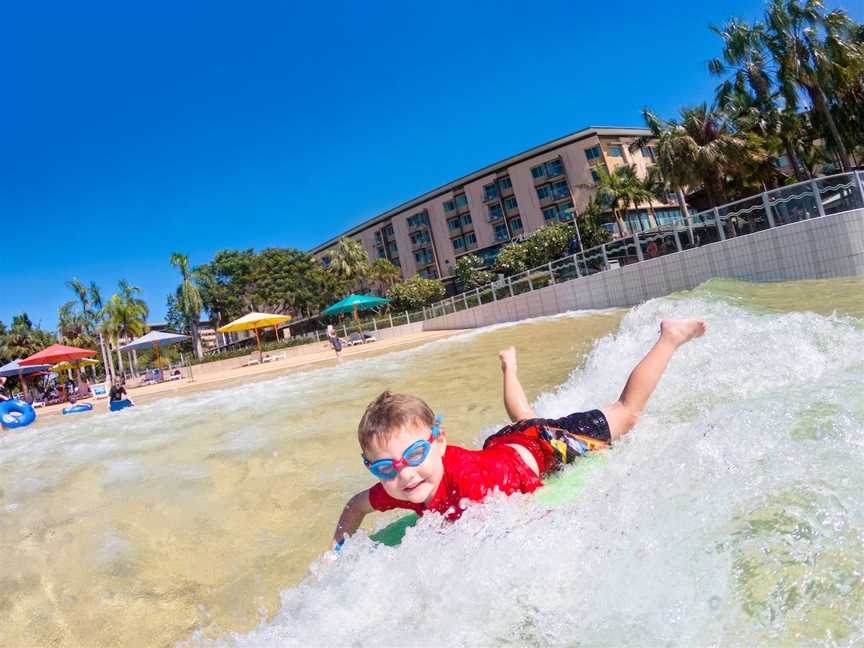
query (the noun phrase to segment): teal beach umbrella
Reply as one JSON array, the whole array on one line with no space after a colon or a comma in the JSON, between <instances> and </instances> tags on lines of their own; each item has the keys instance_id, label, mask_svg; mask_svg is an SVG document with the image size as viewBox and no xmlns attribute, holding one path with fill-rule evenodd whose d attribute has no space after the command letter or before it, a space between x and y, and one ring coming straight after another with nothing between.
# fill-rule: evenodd
<instances>
[{"instance_id":1,"label":"teal beach umbrella","mask_svg":"<svg viewBox=\"0 0 864 648\"><path fill-rule=\"evenodd\" d=\"M328 315L332 315L344 313L353 312L355 321L358 317L358 311L377 307L389 303L389 299L373 296L352 294L323 310L321 314Z\"/></svg>"}]
</instances>

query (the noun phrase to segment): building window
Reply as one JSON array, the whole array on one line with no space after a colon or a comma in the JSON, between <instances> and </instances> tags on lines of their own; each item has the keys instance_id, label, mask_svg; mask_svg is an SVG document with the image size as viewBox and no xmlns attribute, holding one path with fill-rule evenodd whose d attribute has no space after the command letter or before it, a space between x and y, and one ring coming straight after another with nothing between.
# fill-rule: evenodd
<instances>
[{"instance_id":1,"label":"building window","mask_svg":"<svg viewBox=\"0 0 864 648\"><path fill-rule=\"evenodd\" d=\"M464 239L461 237L456 238L452 239L452 243L454 250L460 250L464 249Z\"/></svg>"},{"instance_id":2,"label":"building window","mask_svg":"<svg viewBox=\"0 0 864 648\"><path fill-rule=\"evenodd\" d=\"M421 277L429 279L433 279L437 278L437 271L433 268L424 268L418 273Z\"/></svg>"},{"instance_id":3,"label":"building window","mask_svg":"<svg viewBox=\"0 0 864 648\"><path fill-rule=\"evenodd\" d=\"M471 247L476 246L477 241L476 236L474 232L470 232L465 235L464 239L467 247Z\"/></svg>"},{"instance_id":4,"label":"building window","mask_svg":"<svg viewBox=\"0 0 864 648\"><path fill-rule=\"evenodd\" d=\"M531 173L533 178L537 179L545 176L545 169L543 164L531 168Z\"/></svg>"},{"instance_id":5,"label":"building window","mask_svg":"<svg viewBox=\"0 0 864 648\"><path fill-rule=\"evenodd\" d=\"M328 255L326 255L322 257L322 265L326 268L330 267L331 261L331 257Z\"/></svg>"},{"instance_id":6,"label":"building window","mask_svg":"<svg viewBox=\"0 0 864 648\"><path fill-rule=\"evenodd\" d=\"M432 263L434 258L432 252L428 249L418 251L414 253L416 263L420 265Z\"/></svg>"},{"instance_id":7,"label":"building window","mask_svg":"<svg viewBox=\"0 0 864 648\"><path fill-rule=\"evenodd\" d=\"M644 146L640 148L643 158L652 162L656 161L655 153L652 146Z\"/></svg>"},{"instance_id":8,"label":"building window","mask_svg":"<svg viewBox=\"0 0 864 648\"><path fill-rule=\"evenodd\" d=\"M378 250L378 258L386 258L386 254L384 249L383 247L379 247Z\"/></svg>"},{"instance_id":9,"label":"building window","mask_svg":"<svg viewBox=\"0 0 864 648\"><path fill-rule=\"evenodd\" d=\"M466 206L467 206L468 203L467 198L465 194L461 194L457 196L456 195L455 200L456 206L459 208Z\"/></svg>"},{"instance_id":10,"label":"building window","mask_svg":"<svg viewBox=\"0 0 864 648\"><path fill-rule=\"evenodd\" d=\"M411 216L407 220L410 229L414 229L420 226L428 224L428 215L425 211ZM392 235L392 225L390 231L390 235Z\"/></svg>"},{"instance_id":11,"label":"building window","mask_svg":"<svg viewBox=\"0 0 864 648\"><path fill-rule=\"evenodd\" d=\"M496 203L492 205L488 206L488 219L490 222L499 219L503 217L501 205Z\"/></svg>"},{"instance_id":12,"label":"building window","mask_svg":"<svg viewBox=\"0 0 864 648\"><path fill-rule=\"evenodd\" d=\"M493 183L484 185L483 189L484 193L484 201L495 199L498 195L498 191L496 185Z\"/></svg>"},{"instance_id":13,"label":"building window","mask_svg":"<svg viewBox=\"0 0 864 648\"><path fill-rule=\"evenodd\" d=\"M430 240L428 232L424 230L417 234L412 235L411 238L412 244L416 245L426 243Z\"/></svg>"},{"instance_id":14,"label":"building window","mask_svg":"<svg viewBox=\"0 0 864 648\"><path fill-rule=\"evenodd\" d=\"M560 175L564 173L563 165L560 159L555 159L546 163L546 173L547 177L554 177Z\"/></svg>"},{"instance_id":15,"label":"building window","mask_svg":"<svg viewBox=\"0 0 864 648\"><path fill-rule=\"evenodd\" d=\"M600 174L594 169L591 169L591 176L594 183L599 183L601 178Z\"/></svg>"},{"instance_id":16,"label":"building window","mask_svg":"<svg viewBox=\"0 0 864 648\"><path fill-rule=\"evenodd\" d=\"M573 220L573 213L567 210L573 210L573 205L572 201L568 201L558 205L559 216L559 220L563 222L567 222Z\"/></svg>"},{"instance_id":17,"label":"building window","mask_svg":"<svg viewBox=\"0 0 864 648\"><path fill-rule=\"evenodd\" d=\"M498 182L501 189L504 190L510 189L512 186L512 182L509 176L505 176L500 178Z\"/></svg>"},{"instance_id":18,"label":"building window","mask_svg":"<svg viewBox=\"0 0 864 648\"><path fill-rule=\"evenodd\" d=\"M601 150L599 146L595 146L585 150L586 160L591 164L597 163L601 158Z\"/></svg>"},{"instance_id":19,"label":"building window","mask_svg":"<svg viewBox=\"0 0 864 648\"><path fill-rule=\"evenodd\" d=\"M500 241L509 240L509 235L507 231L506 225L501 224L495 227L495 240Z\"/></svg>"},{"instance_id":20,"label":"building window","mask_svg":"<svg viewBox=\"0 0 864 648\"><path fill-rule=\"evenodd\" d=\"M456 208L455 201L451 200L443 202L445 212L454 211Z\"/></svg>"},{"instance_id":21,"label":"building window","mask_svg":"<svg viewBox=\"0 0 864 648\"><path fill-rule=\"evenodd\" d=\"M543 210L543 216L546 221L554 220L557 218L558 214L557 208L554 206L547 208Z\"/></svg>"},{"instance_id":22,"label":"building window","mask_svg":"<svg viewBox=\"0 0 864 648\"><path fill-rule=\"evenodd\" d=\"M465 214L462 214L461 219L463 227L464 226L471 225L472 223L472 218L469 212Z\"/></svg>"},{"instance_id":23,"label":"building window","mask_svg":"<svg viewBox=\"0 0 864 648\"><path fill-rule=\"evenodd\" d=\"M460 220L457 216L457 218L450 219L447 221L449 230L453 230L458 229L460 226Z\"/></svg>"},{"instance_id":24,"label":"building window","mask_svg":"<svg viewBox=\"0 0 864 648\"><path fill-rule=\"evenodd\" d=\"M608 148L608 155L611 157L622 157L622 151L620 145L610 145Z\"/></svg>"},{"instance_id":25,"label":"building window","mask_svg":"<svg viewBox=\"0 0 864 648\"><path fill-rule=\"evenodd\" d=\"M516 231L520 231L524 228L520 217L517 217L510 220L510 226L511 230Z\"/></svg>"},{"instance_id":26,"label":"building window","mask_svg":"<svg viewBox=\"0 0 864 648\"><path fill-rule=\"evenodd\" d=\"M392 226L393 225L389 225L383 229L384 236L389 237L393 237L394 235L394 230Z\"/></svg>"},{"instance_id":27,"label":"building window","mask_svg":"<svg viewBox=\"0 0 864 648\"><path fill-rule=\"evenodd\" d=\"M392 241L387 243L387 247L388 253L389 251L391 255L394 255L398 253L398 249L396 243Z\"/></svg>"},{"instance_id":28,"label":"building window","mask_svg":"<svg viewBox=\"0 0 864 648\"><path fill-rule=\"evenodd\" d=\"M505 201L505 207L509 210L514 210L518 208L518 204L517 200L515 196L510 196Z\"/></svg>"},{"instance_id":29,"label":"building window","mask_svg":"<svg viewBox=\"0 0 864 648\"><path fill-rule=\"evenodd\" d=\"M391 258L391 263L398 268L402 269L401 268L401 263L399 259L397 258L393 258L392 260Z\"/></svg>"},{"instance_id":30,"label":"building window","mask_svg":"<svg viewBox=\"0 0 864 648\"><path fill-rule=\"evenodd\" d=\"M536 190L539 200L543 200L551 196L551 190L549 185L544 185L537 188Z\"/></svg>"},{"instance_id":31,"label":"building window","mask_svg":"<svg viewBox=\"0 0 864 648\"><path fill-rule=\"evenodd\" d=\"M566 181L558 181L552 185L552 192L553 196L557 199L565 198L570 196L570 192Z\"/></svg>"}]
</instances>

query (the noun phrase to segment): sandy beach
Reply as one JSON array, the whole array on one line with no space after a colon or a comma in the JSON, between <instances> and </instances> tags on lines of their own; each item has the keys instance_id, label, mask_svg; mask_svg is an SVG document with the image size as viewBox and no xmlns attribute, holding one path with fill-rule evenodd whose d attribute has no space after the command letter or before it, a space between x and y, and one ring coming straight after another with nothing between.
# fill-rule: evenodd
<instances>
[{"instance_id":1,"label":"sandy beach","mask_svg":"<svg viewBox=\"0 0 864 648\"><path fill-rule=\"evenodd\" d=\"M280 374L315 365L337 364L337 360L329 342L314 343L321 348L317 351L262 364L243 367L239 366L244 358L236 358L236 365L227 367L223 366L213 372L205 365L193 365L191 378L135 387L127 385L129 396L137 405L166 397L270 378ZM383 352L405 349L438 339L449 337L459 331L430 331L410 333L396 338L387 338L373 343L342 348L343 363L359 357L377 355ZM37 420L59 416L68 403L37 408ZM107 409L108 399L95 400L90 397L77 402L94 404L94 410Z\"/></svg>"}]
</instances>

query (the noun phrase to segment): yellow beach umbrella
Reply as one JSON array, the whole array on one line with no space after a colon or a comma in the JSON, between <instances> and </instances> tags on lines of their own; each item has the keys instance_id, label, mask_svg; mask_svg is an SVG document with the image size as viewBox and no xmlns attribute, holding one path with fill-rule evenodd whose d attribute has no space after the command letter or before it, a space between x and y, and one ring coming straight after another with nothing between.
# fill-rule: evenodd
<instances>
[{"instance_id":1,"label":"yellow beach umbrella","mask_svg":"<svg viewBox=\"0 0 864 648\"><path fill-rule=\"evenodd\" d=\"M67 361L61 362L50 367L50 371L60 373L78 367L94 366L99 364L99 360L87 358L81 358L83 359L72 361L73 362Z\"/></svg>"},{"instance_id":2,"label":"yellow beach umbrella","mask_svg":"<svg viewBox=\"0 0 864 648\"><path fill-rule=\"evenodd\" d=\"M259 353L259 362L263 363L263 356L261 348L260 338L258 330L269 326L273 326L277 333L277 341L278 339L278 330L277 325L291 319L291 316L254 312L243 316L217 329L221 333L236 332L247 330L254 330L255 332L257 346Z\"/></svg>"}]
</instances>

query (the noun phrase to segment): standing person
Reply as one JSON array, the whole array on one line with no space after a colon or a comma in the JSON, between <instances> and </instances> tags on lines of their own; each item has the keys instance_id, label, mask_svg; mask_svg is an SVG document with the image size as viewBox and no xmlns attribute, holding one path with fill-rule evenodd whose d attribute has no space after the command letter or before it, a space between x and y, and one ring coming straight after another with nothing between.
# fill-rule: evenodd
<instances>
[{"instance_id":1,"label":"standing person","mask_svg":"<svg viewBox=\"0 0 864 648\"><path fill-rule=\"evenodd\" d=\"M328 324L326 331L328 339L336 352L337 360L341 362L342 356L341 358L342 345L341 341L337 335L336 336L335 330L332 324Z\"/></svg>"}]
</instances>

